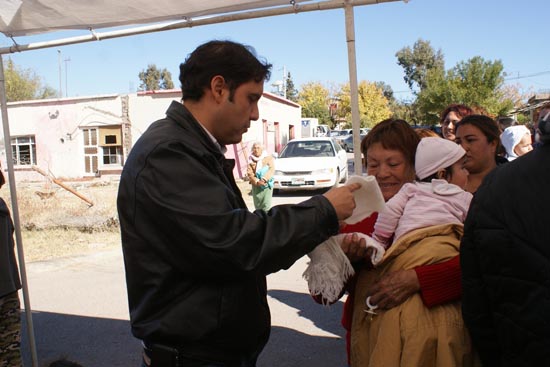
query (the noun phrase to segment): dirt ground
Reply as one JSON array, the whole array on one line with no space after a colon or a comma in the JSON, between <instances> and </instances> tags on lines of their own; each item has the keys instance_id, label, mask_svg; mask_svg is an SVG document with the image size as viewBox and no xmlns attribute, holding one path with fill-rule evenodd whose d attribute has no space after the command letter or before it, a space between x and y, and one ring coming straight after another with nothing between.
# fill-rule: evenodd
<instances>
[{"instance_id":1,"label":"dirt ground","mask_svg":"<svg viewBox=\"0 0 550 367\"><path fill-rule=\"evenodd\" d=\"M18 183L16 190L18 202L21 236L26 262L41 261L56 258L84 254L104 249L109 249L120 245L120 235L118 219L116 208L116 198L118 187L117 179L80 182L69 182L63 183L94 204L92 206L74 194L53 183ZM3 187L0 193L11 209L11 204L9 188ZM250 187L246 182L237 181L246 200Z\"/></svg>"}]
</instances>

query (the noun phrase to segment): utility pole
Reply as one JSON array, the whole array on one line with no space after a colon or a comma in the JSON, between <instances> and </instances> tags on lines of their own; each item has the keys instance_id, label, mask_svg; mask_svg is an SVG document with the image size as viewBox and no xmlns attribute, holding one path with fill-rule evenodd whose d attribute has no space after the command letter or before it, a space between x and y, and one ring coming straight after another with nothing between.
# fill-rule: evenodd
<instances>
[{"instance_id":1,"label":"utility pole","mask_svg":"<svg viewBox=\"0 0 550 367\"><path fill-rule=\"evenodd\" d=\"M65 59L64 58L65 66L65 97L68 97L68 80L67 76L68 72L68 67L67 62L71 61L70 57Z\"/></svg>"},{"instance_id":2,"label":"utility pole","mask_svg":"<svg viewBox=\"0 0 550 367\"><path fill-rule=\"evenodd\" d=\"M283 96L286 100L287 94L287 89L286 91L287 83L286 67L284 64L283 69L283 86L282 84L283 90Z\"/></svg>"},{"instance_id":3,"label":"utility pole","mask_svg":"<svg viewBox=\"0 0 550 367\"><path fill-rule=\"evenodd\" d=\"M61 99L63 95L62 90L62 69L61 54L61 50L57 49L58 55L58 61L59 85L59 91L58 95Z\"/></svg>"}]
</instances>

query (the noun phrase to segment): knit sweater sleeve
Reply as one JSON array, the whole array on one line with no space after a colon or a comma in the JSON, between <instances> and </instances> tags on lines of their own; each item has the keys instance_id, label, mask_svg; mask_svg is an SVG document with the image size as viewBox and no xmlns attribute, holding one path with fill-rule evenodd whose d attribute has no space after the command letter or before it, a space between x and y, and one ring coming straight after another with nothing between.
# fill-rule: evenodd
<instances>
[{"instance_id":1,"label":"knit sweater sleeve","mask_svg":"<svg viewBox=\"0 0 550 367\"><path fill-rule=\"evenodd\" d=\"M461 273L459 255L442 263L420 266L414 269L419 280L421 297L424 303L427 307L431 307L460 299L462 294Z\"/></svg>"}]
</instances>

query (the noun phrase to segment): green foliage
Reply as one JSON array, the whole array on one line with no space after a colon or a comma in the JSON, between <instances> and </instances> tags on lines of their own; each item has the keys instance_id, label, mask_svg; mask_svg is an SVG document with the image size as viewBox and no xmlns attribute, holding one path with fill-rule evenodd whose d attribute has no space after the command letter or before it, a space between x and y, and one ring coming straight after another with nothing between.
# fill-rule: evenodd
<instances>
[{"instance_id":1,"label":"green foliage","mask_svg":"<svg viewBox=\"0 0 550 367\"><path fill-rule=\"evenodd\" d=\"M361 127L372 127L377 123L391 116L391 112L389 108L389 102L379 84L365 81L361 81L358 86L359 111ZM337 115L347 121L345 127L350 128L352 124L351 107L351 97L350 86L349 83L342 86L337 95L339 101L337 111Z\"/></svg>"},{"instance_id":2,"label":"green foliage","mask_svg":"<svg viewBox=\"0 0 550 367\"><path fill-rule=\"evenodd\" d=\"M319 119L319 124L326 124L334 128L330 118L329 107L329 90L319 82L308 82L302 86L301 90L298 94L296 102L302 106L302 117L311 117Z\"/></svg>"},{"instance_id":3,"label":"green foliage","mask_svg":"<svg viewBox=\"0 0 550 367\"><path fill-rule=\"evenodd\" d=\"M173 89L174 85L172 81L171 73L165 68L161 70L157 68L156 64L149 64L147 69L140 72L138 76L141 82L139 88L146 91L166 89Z\"/></svg>"},{"instance_id":4,"label":"green foliage","mask_svg":"<svg viewBox=\"0 0 550 367\"><path fill-rule=\"evenodd\" d=\"M460 103L484 109L491 116L506 115L514 105L514 101L506 96L503 88L504 82L503 66L501 61L487 61L477 55L467 61L461 61L453 68L445 72L441 69L430 69L426 75L425 86L418 94L417 101L421 120L426 124L434 124L438 122L440 112L448 105L452 103Z\"/></svg>"},{"instance_id":5,"label":"green foliage","mask_svg":"<svg viewBox=\"0 0 550 367\"><path fill-rule=\"evenodd\" d=\"M426 86L426 79L428 71L435 69L444 69L444 57L441 50L435 51L432 47L429 41L425 41L421 39L415 42L412 49L408 46L403 48L396 53L399 65L403 67L405 73L404 80L412 91L416 94L415 85L421 92Z\"/></svg>"},{"instance_id":6,"label":"green foliage","mask_svg":"<svg viewBox=\"0 0 550 367\"><path fill-rule=\"evenodd\" d=\"M286 98L294 102L297 102L298 96L298 92L295 87L290 72L288 72L286 78L286 84L285 82L286 90Z\"/></svg>"},{"instance_id":7,"label":"green foliage","mask_svg":"<svg viewBox=\"0 0 550 367\"><path fill-rule=\"evenodd\" d=\"M394 93L392 87L384 82L380 81L374 83L377 88L381 90L383 94L390 103L395 100Z\"/></svg>"},{"instance_id":8,"label":"green foliage","mask_svg":"<svg viewBox=\"0 0 550 367\"><path fill-rule=\"evenodd\" d=\"M49 98L57 96L58 92L54 89L48 86L42 86L41 78L34 73L31 69L22 69L16 66L12 60L8 57L4 73L5 78L6 98L7 102Z\"/></svg>"}]
</instances>

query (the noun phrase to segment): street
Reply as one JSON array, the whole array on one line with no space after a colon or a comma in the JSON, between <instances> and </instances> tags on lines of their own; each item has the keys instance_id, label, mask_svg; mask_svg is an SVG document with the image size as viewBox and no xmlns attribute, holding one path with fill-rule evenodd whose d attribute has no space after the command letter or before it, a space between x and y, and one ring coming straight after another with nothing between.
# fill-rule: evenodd
<instances>
[{"instance_id":1,"label":"street","mask_svg":"<svg viewBox=\"0 0 550 367\"><path fill-rule=\"evenodd\" d=\"M64 357L85 367L139 367L141 349L139 341L131 336L130 330L122 254L120 248L84 256L77 256L27 264L27 274L39 365L45 367L52 361ZM259 360L258 367L286 366L312 366L319 367L346 366L344 331L340 323L343 302L339 302L329 307L316 304L308 294L307 285L302 276L309 258L303 257L289 269L268 276L268 300L272 314L272 332L270 340ZM273 197L273 205L300 202L321 191L285 193ZM26 318L23 312L22 349L24 356L24 366L32 366L26 324ZM251 197L243 190L248 206L252 209Z\"/></svg>"}]
</instances>

